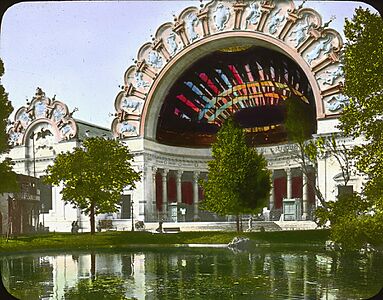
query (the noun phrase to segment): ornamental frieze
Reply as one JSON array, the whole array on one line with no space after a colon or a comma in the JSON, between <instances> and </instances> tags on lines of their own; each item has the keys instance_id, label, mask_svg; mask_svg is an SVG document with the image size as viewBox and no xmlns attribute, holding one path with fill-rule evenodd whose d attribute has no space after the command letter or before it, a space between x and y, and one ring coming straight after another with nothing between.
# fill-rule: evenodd
<instances>
[{"instance_id":1,"label":"ornamental frieze","mask_svg":"<svg viewBox=\"0 0 383 300\"><path fill-rule=\"evenodd\" d=\"M71 112L69 112L67 105L60 101L56 100L56 95L52 99L47 97L41 88L37 88L34 97L24 106L18 109L15 115L12 125L8 130L10 144L14 146L29 144L29 139L34 139L37 144L42 144L37 146L36 150L47 148L47 149L54 143L66 140L70 140L76 137L78 129L76 122L72 117L73 113L78 109L76 108Z\"/></svg>"},{"instance_id":2,"label":"ornamental frieze","mask_svg":"<svg viewBox=\"0 0 383 300\"><path fill-rule=\"evenodd\" d=\"M187 7L170 21L159 26L151 41L144 44L139 50L134 65L130 66L125 73L123 91L118 94L115 101L116 117L112 123L112 131L115 136L123 139L143 135L145 110L150 109L149 101L163 101L163 99L148 98L157 86L160 75L164 72L172 72L168 68L173 65L192 48L202 44L206 41L216 41L222 34L233 33L233 38L241 34L247 37L254 34L255 44L260 35L265 36L278 48L282 45L304 64L305 69L310 70L314 74L317 86L320 92L315 101L322 110L319 117L323 118L332 115L338 115L347 103L339 86L344 82L344 76L340 62L340 51L343 45L342 38L337 31L329 27L333 18L324 21L318 12L308 7L309 3L305 1L297 7L293 0L279 1L258 0L254 1L212 1L200 7ZM31 122L25 114L21 119L24 124Z\"/></svg>"}]
</instances>

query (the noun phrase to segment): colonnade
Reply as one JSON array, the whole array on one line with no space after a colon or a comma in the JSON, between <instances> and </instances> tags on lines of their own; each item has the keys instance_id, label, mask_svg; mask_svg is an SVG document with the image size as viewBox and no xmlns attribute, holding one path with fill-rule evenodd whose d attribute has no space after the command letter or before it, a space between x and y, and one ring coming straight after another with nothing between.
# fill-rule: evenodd
<instances>
[{"instance_id":1,"label":"colonnade","mask_svg":"<svg viewBox=\"0 0 383 300\"><path fill-rule=\"evenodd\" d=\"M156 207L156 177L158 172L161 176L162 196L162 206L161 213L164 218L166 218L168 211L169 204L168 197L168 189L169 173L172 172L175 174L176 190L176 201L177 205L182 205L182 179L185 174L190 172L192 174L193 208L193 220L199 220L199 193L198 182L201 176L202 171L197 170L191 171L182 170L178 169L160 168L153 166L149 169L151 172L151 176L150 180L151 190L150 196L152 205L152 213L155 213Z\"/></svg>"},{"instance_id":2,"label":"colonnade","mask_svg":"<svg viewBox=\"0 0 383 300\"><path fill-rule=\"evenodd\" d=\"M156 218L159 212L165 220L167 219L169 210L168 188L169 176L170 173L174 174L175 180L175 203L177 203L178 207L183 203L182 194L182 185L183 179L187 178L192 184L192 196L193 220L199 220L199 187L198 182L200 178L206 174L206 171L196 170L187 170L164 168L159 168L155 166L147 167L148 174L147 177L147 194L146 198L151 200L145 202L147 203L146 212L147 216L151 215L151 218ZM308 220L309 200L309 183L308 176L297 165L296 167L280 168L271 169L272 175L272 182L269 201L269 209L271 210L275 208L276 198L275 192L274 179L278 177L286 177L286 194L282 197L289 199L293 198L293 173L297 176L302 176L302 220ZM157 184L161 184L162 207L160 211L157 210L157 203L156 198ZM161 174L161 181L157 183L156 178L157 174Z\"/></svg>"},{"instance_id":3,"label":"colonnade","mask_svg":"<svg viewBox=\"0 0 383 300\"><path fill-rule=\"evenodd\" d=\"M309 190L309 186L308 177L306 173L302 171L299 167L290 167L282 169L271 169L272 175L271 174L272 182L270 194L269 207L270 211L274 208L275 204L275 192L274 179L277 172L284 172L286 177L286 198L289 199L293 198L293 193L292 174L293 170L299 172L302 177L302 220L308 220L308 210Z\"/></svg>"}]
</instances>

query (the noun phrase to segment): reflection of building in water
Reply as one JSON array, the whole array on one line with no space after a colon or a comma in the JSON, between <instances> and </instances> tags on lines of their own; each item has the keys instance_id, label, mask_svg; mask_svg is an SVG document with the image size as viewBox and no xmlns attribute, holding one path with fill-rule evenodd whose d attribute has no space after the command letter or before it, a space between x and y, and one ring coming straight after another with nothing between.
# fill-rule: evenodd
<instances>
[{"instance_id":1,"label":"reflection of building in water","mask_svg":"<svg viewBox=\"0 0 383 300\"><path fill-rule=\"evenodd\" d=\"M138 299L145 299L145 280L146 276L145 265L145 255L141 254L94 254L95 258L95 266L92 267L92 254L74 254L72 255L62 255L49 257L49 262L52 266L52 276L53 286L52 295L53 299L64 299L65 291L76 286L77 282L82 279L91 279L93 269L95 272L95 278L99 275L111 275L124 278L130 298L132 294Z\"/></svg>"},{"instance_id":2,"label":"reflection of building in water","mask_svg":"<svg viewBox=\"0 0 383 300\"><path fill-rule=\"evenodd\" d=\"M318 181L320 190L326 200L335 200L338 193L338 186L342 184L341 171L334 158L324 155L318 159L318 172L311 168L304 173L296 157L299 148L289 142L285 128L286 98L295 97L305 107L310 121L307 131L314 135L324 137L337 131L338 117L348 100L341 94L344 78L339 54L343 44L340 34L329 26L314 9L298 6L292 0L260 2L256 5L250 1L237 2L233 1L212 1L198 9L194 7L185 8L173 21L162 24L151 41L140 48L134 65L128 67L124 75L124 86L114 100L116 114L111 126L112 135L125 143L135 155L134 167L142 173L142 179L133 191L126 192L122 200L120 213L109 215L120 229L128 228L127 219L150 221L216 221L221 219L216 215L200 210L199 202L204 198L198 182L207 175L207 164L211 157L211 146L220 127L230 117L236 119L245 132L249 143L265 155L272 174L272 186L268 208L271 220L280 220L283 211L285 220L311 220L316 204L312 185ZM29 106L20 108L16 114L14 126L10 129L11 141L16 146L10 154L16 165L16 172L31 173L31 145L29 137L32 131L51 132L45 139L52 139L39 154L37 170L39 176L58 152L73 149L88 129L95 135L109 134L108 130L73 119L62 102L49 100L39 88ZM69 231L71 222L77 218L86 229L89 222L74 210L63 204L57 188L52 190L52 205L46 215L50 229ZM349 189L360 190L363 180L359 177L351 177ZM336 138L347 146L357 141Z\"/></svg>"},{"instance_id":3,"label":"reflection of building in water","mask_svg":"<svg viewBox=\"0 0 383 300\"><path fill-rule=\"evenodd\" d=\"M82 280L88 281L106 276L122 279L124 292L127 298L148 299L191 299L200 298L207 299L226 298L231 295L235 300L245 295L259 299L269 299L271 295L279 299L291 299L299 297L303 299L347 299L357 294L362 298L368 295L367 287L380 286L382 281L381 270L383 266L379 256L341 256L336 253L319 253L315 251L295 252L273 252L258 248L256 253L233 253L228 250L205 250L199 251L189 249L140 253L96 254L80 254L49 256L42 257L34 256L2 257L0 264L3 281L8 290L20 299L63 299L66 291L81 288L77 284Z\"/></svg>"}]
</instances>

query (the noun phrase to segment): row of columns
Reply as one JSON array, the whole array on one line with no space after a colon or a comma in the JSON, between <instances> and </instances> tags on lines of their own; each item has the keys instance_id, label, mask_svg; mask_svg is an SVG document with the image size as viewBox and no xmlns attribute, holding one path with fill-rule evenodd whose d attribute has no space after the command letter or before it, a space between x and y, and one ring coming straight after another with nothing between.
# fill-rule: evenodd
<instances>
[{"instance_id":1,"label":"row of columns","mask_svg":"<svg viewBox=\"0 0 383 300\"><path fill-rule=\"evenodd\" d=\"M302 194L302 220L306 220L308 217L308 180L307 176L308 175L303 172L302 173L302 189L303 187ZM291 199L292 197L292 170L291 168L287 168L285 169L287 185L286 187L287 189L286 198ZM274 208L275 195L274 190L274 181L272 180L270 195L269 208L270 210ZM273 179L273 174L275 170L271 170L272 172L272 177Z\"/></svg>"},{"instance_id":2,"label":"row of columns","mask_svg":"<svg viewBox=\"0 0 383 300\"><path fill-rule=\"evenodd\" d=\"M168 212L168 189L167 191L168 183L168 174L170 170L166 168L160 170L162 187L162 213L165 217ZM199 220L199 209L198 182L200 175L200 171L193 171L193 220ZM303 171L302 173L302 220L306 220L308 216L308 187L309 187L307 175ZM177 204L182 204L182 189L181 191L183 170L175 170L176 188L176 198ZM153 208L153 212L155 211L156 201L156 175L158 171L158 167L151 167L152 175L152 193L151 193ZM286 190L287 190L286 197L291 200L292 196L292 168L286 168L285 170L287 183ZM274 180L272 183L270 194L269 208L270 210L274 208L275 199L274 186ZM277 170L271 170L273 173Z\"/></svg>"},{"instance_id":3,"label":"row of columns","mask_svg":"<svg viewBox=\"0 0 383 300\"><path fill-rule=\"evenodd\" d=\"M168 201L167 196L168 192L167 188L168 184L168 179L167 177L170 170L168 169L162 169L160 173L162 181L162 214L166 217L168 210ZM198 221L199 217L199 213L198 202L199 198L198 193L198 182L200 174L200 171L193 171L193 219ZM182 182L182 176L184 172L183 170L176 170L175 175L176 173L176 198L177 204L182 204L182 188L181 190ZM158 169L157 167L152 167L152 189L153 205L157 204L156 203L156 176Z\"/></svg>"}]
</instances>

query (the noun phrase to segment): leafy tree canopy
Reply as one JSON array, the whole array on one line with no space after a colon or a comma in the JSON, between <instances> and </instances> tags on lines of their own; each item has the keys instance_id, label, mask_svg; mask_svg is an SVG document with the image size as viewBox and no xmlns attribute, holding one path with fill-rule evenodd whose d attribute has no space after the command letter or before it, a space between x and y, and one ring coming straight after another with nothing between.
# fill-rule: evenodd
<instances>
[{"instance_id":1,"label":"leafy tree canopy","mask_svg":"<svg viewBox=\"0 0 383 300\"><path fill-rule=\"evenodd\" d=\"M331 238L347 249L354 249L359 248L366 243L370 243L374 245L382 245L383 241L382 227L383 213L383 197L381 188L383 183L383 126L382 122L383 110L383 22L380 16L359 8L351 20L346 19L345 34L347 40L344 51L345 94L350 98L350 104L344 109L340 119L340 128L344 134L356 138L361 138L365 141L355 146L349 154L356 163L356 167L362 174L366 174L367 181L362 192L343 195L339 195L337 201L328 203L329 209L325 210L319 208L316 213L323 224L328 219L331 223Z\"/></svg>"},{"instance_id":2,"label":"leafy tree canopy","mask_svg":"<svg viewBox=\"0 0 383 300\"><path fill-rule=\"evenodd\" d=\"M129 149L116 140L106 140L100 137L94 137L84 141L82 146L75 148L73 152L62 153L57 156L53 165L48 167L45 181L50 184L57 185L62 184L63 188L61 192L65 201L71 203L91 216L91 231L94 232L94 214L113 212L117 211L123 189L128 186L131 190L135 188L135 182L140 179L140 173L135 171L132 167L131 162L134 156L130 153Z\"/></svg>"},{"instance_id":3,"label":"leafy tree canopy","mask_svg":"<svg viewBox=\"0 0 383 300\"><path fill-rule=\"evenodd\" d=\"M346 19L345 34L347 41L344 54L345 94L350 98L350 102L349 106L345 108L340 119L341 124L340 127L345 134L355 138L362 137L366 140L366 142L354 148L353 155L357 162L356 166L358 170L366 174L369 179L364 191L365 195L376 199L380 199L380 205L383 201L383 196L381 192L381 188L383 181L383 125L382 121L383 115L383 19L377 14L372 14L369 10L365 10L358 8L350 21Z\"/></svg>"},{"instance_id":4,"label":"leafy tree canopy","mask_svg":"<svg viewBox=\"0 0 383 300\"><path fill-rule=\"evenodd\" d=\"M212 152L213 160L208 163L209 171L207 181L201 181L204 191L205 198L201 205L202 208L211 211L224 215L229 214L236 215L254 212L267 205L270 189L270 173L267 169L267 163L264 157L253 148L246 145L244 131L231 119L227 119L218 133L216 142L212 146Z\"/></svg>"},{"instance_id":5,"label":"leafy tree canopy","mask_svg":"<svg viewBox=\"0 0 383 300\"><path fill-rule=\"evenodd\" d=\"M6 131L9 116L13 110L11 103L8 99L8 95L5 91L4 87L0 83L0 155L8 152L10 148L8 140L8 135ZM16 174L12 171L12 167L13 163L10 159L6 159L0 162L0 193L17 191L18 187L16 179ZM0 77L2 77L4 73L4 66L2 60L0 60Z\"/></svg>"}]
</instances>

